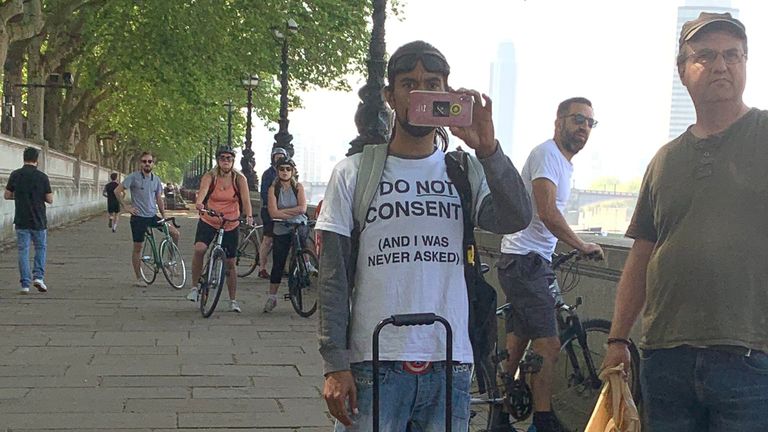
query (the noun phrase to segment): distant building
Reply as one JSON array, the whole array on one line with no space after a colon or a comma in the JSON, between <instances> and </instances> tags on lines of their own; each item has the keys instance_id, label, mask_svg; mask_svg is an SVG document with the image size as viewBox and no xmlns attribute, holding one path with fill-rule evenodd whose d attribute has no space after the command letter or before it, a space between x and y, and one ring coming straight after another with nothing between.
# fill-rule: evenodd
<instances>
[{"instance_id":1,"label":"distant building","mask_svg":"<svg viewBox=\"0 0 768 432\"><path fill-rule=\"evenodd\" d=\"M512 157L514 148L513 139L516 93L517 70L514 44L508 41L499 43L496 61L491 64L490 83L490 95L493 102L493 118L496 136L506 154Z\"/></svg>"},{"instance_id":2,"label":"distant building","mask_svg":"<svg viewBox=\"0 0 768 432\"><path fill-rule=\"evenodd\" d=\"M669 139L675 138L684 132L690 125L695 123L696 119L696 115L694 107L686 88L681 83L676 64L673 68L672 89L669 130ZM676 36L674 42L676 56L681 27L685 22L696 18L703 11L720 13L729 12L733 17L738 17L739 10L731 7L731 2L728 0L686 0L685 5L678 8L677 25Z\"/></svg>"}]
</instances>

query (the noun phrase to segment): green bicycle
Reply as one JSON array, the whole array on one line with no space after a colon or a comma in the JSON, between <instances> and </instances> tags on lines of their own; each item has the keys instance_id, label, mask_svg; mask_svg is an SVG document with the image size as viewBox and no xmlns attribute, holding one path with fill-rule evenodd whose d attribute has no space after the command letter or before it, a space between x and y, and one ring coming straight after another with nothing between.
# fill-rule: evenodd
<instances>
[{"instance_id":1,"label":"green bicycle","mask_svg":"<svg viewBox=\"0 0 768 432\"><path fill-rule=\"evenodd\" d=\"M161 269L166 279L173 288L178 289L183 288L186 282L186 267L182 256L176 244L173 242L168 229L168 224L173 224L174 227L179 228L175 221L175 217L160 219L155 226L147 229L142 249L140 271L141 278L149 285L154 282ZM154 234L153 228L161 232L163 236L158 249Z\"/></svg>"}]
</instances>

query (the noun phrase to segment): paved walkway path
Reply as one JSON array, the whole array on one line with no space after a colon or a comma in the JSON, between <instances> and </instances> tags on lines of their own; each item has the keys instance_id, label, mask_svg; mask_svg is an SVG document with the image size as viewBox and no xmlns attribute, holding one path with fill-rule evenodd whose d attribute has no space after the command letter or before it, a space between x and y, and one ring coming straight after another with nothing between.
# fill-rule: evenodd
<instances>
[{"instance_id":1,"label":"paved walkway path","mask_svg":"<svg viewBox=\"0 0 768 432\"><path fill-rule=\"evenodd\" d=\"M238 297L243 308L243 314L230 313L225 301L209 319L203 319L194 304L183 298L187 292L171 289L161 274L150 288L133 288L130 261L131 242L128 218L122 217L116 235L108 230L105 217L98 217L49 232L47 276L48 294L17 295L18 279L15 248L0 252L0 431L228 431L232 430L329 431L332 424L320 395L322 376L315 334L316 318L299 318L288 303L281 300L272 314L262 314L267 283L252 275L239 281ZM174 212L182 226L181 248L189 266L197 217Z\"/></svg>"}]
</instances>

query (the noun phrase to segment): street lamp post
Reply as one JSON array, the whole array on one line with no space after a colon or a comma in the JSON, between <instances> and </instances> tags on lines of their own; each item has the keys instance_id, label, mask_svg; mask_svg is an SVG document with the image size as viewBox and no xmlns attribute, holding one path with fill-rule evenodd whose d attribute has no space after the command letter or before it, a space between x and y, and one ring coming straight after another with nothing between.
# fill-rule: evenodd
<instances>
[{"instance_id":1,"label":"street lamp post","mask_svg":"<svg viewBox=\"0 0 768 432\"><path fill-rule=\"evenodd\" d=\"M227 109L227 146L231 148L232 146L232 121L233 109L234 105L231 99L224 105Z\"/></svg>"},{"instance_id":2,"label":"street lamp post","mask_svg":"<svg viewBox=\"0 0 768 432\"><path fill-rule=\"evenodd\" d=\"M387 62L385 58L386 45L384 36L385 34L386 0L373 0L373 11L372 16L373 24L369 49L369 58L367 62L368 75L366 84L361 88L358 94L361 100L355 115L355 121L358 131L358 136L351 142L347 156L361 152L364 145L386 143L390 134L390 114L386 107L382 95Z\"/></svg>"},{"instance_id":3,"label":"street lamp post","mask_svg":"<svg viewBox=\"0 0 768 432\"><path fill-rule=\"evenodd\" d=\"M247 113L245 137L245 147L242 153L242 159L241 161L242 171L247 180L249 190L255 190L257 186L256 176L254 172L255 161L254 157L254 153L252 149L252 113L253 105L252 101L253 95L253 90L259 83L259 77L252 74L248 77L243 79L242 82L247 91Z\"/></svg>"},{"instance_id":4,"label":"street lamp post","mask_svg":"<svg viewBox=\"0 0 768 432\"><path fill-rule=\"evenodd\" d=\"M279 127L278 133L274 135L275 141L274 147L283 147L292 158L294 154L294 150L292 142L292 136L288 131L288 126L289 122L288 117L288 38L289 34L295 34L298 30L298 25L293 19L289 19L286 23L286 30L273 29L273 33L276 39L282 41L281 60L281 77L280 81L281 87Z\"/></svg>"}]
</instances>

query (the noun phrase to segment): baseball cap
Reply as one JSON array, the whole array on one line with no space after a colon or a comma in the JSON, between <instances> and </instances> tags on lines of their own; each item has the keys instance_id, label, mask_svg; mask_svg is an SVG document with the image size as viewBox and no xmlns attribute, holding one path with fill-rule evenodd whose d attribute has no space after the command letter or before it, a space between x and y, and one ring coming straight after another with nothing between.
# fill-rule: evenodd
<instances>
[{"instance_id":1,"label":"baseball cap","mask_svg":"<svg viewBox=\"0 0 768 432\"><path fill-rule=\"evenodd\" d=\"M745 40L747 39L744 25L738 19L734 18L727 12L723 13L701 12L698 17L683 24L680 35L679 43L679 47L682 47L684 43L693 38L698 32L711 24L720 23L720 26L727 27L731 27L739 36Z\"/></svg>"}]
</instances>

